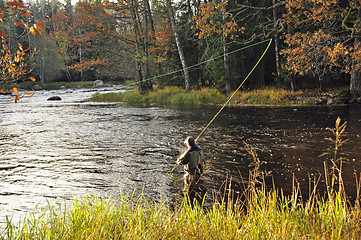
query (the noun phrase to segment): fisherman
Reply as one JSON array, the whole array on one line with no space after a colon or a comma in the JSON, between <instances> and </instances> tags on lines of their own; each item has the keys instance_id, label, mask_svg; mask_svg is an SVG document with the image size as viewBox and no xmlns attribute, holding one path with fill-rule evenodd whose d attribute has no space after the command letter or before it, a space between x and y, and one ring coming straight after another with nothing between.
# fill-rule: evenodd
<instances>
[{"instance_id":1,"label":"fisherman","mask_svg":"<svg viewBox=\"0 0 361 240\"><path fill-rule=\"evenodd\" d=\"M205 194L206 190L204 186L201 178L205 168L206 163L203 151L196 142L193 137L187 137L184 142L188 149L186 153L181 155L177 160L177 164L184 165L184 169L185 173L184 178L184 193L187 194L192 204L195 198L201 204Z\"/></svg>"}]
</instances>

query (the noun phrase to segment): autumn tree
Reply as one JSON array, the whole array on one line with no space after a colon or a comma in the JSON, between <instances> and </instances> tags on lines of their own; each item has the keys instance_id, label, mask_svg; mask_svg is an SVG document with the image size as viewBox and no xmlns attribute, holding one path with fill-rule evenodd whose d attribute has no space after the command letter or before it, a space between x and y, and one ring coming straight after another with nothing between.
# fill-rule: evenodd
<instances>
[{"instance_id":1,"label":"autumn tree","mask_svg":"<svg viewBox=\"0 0 361 240\"><path fill-rule=\"evenodd\" d=\"M20 42L14 43L9 40L18 39L22 39L30 35L35 35L38 33L43 34L43 30L41 28L44 24L41 22L34 22L30 23L27 21L31 16L29 9L21 0L11 0L13 1L2 2L0 9L0 36L1 40L0 49L0 83L13 82L23 79L32 71L33 65L29 62L35 51L25 47ZM30 77L31 80L35 81L34 77Z\"/></svg>"},{"instance_id":2,"label":"autumn tree","mask_svg":"<svg viewBox=\"0 0 361 240\"><path fill-rule=\"evenodd\" d=\"M219 73L223 74L216 77L221 79L225 86L226 93L229 94L231 90L231 82L232 82L229 51L237 35L243 31L245 27L239 27L235 20L231 16L228 6L228 1L220 1L204 2L200 4L198 14L193 17L195 21L193 28L197 30L196 34L199 40L206 40L205 44L209 52L214 55L214 52L218 52L223 54L223 69L219 69L214 72ZM215 69L218 65L216 64L211 68Z\"/></svg>"},{"instance_id":3,"label":"autumn tree","mask_svg":"<svg viewBox=\"0 0 361 240\"><path fill-rule=\"evenodd\" d=\"M163 75L172 72L181 68L180 66L181 64L174 37L174 35L170 21L167 7L165 1L153 1L151 6L152 18L152 22L150 30L149 58L153 71L154 75ZM169 85L184 86L184 75L178 74L173 74L167 75L163 77L158 77L153 80L160 87Z\"/></svg>"},{"instance_id":4,"label":"autumn tree","mask_svg":"<svg viewBox=\"0 0 361 240\"><path fill-rule=\"evenodd\" d=\"M166 48L159 49L159 43L164 41L160 40L157 36L159 32L154 19L153 9L159 6L160 3L157 1L150 4L149 0L131 0L127 1L119 0L115 2L107 2L108 8L112 13L115 19L117 19L117 32L119 41L127 45L128 56L133 58L135 69L134 74L139 89L142 94L153 89L153 76L160 68L157 67L164 59L161 52L165 52ZM160 16L156 16L157 20Z\"/></svg>"},{"instance_id":5,"label":"autumn tree","mask_svg":"<svg viewBox=\"0 0 361 240\"><path fill-rule=\"evenodd\" d=\"M361 4L359 0L344 1L332 0L326 1L304 0L293 0L286 3L288 14L283 17L291 31L284 38L289 47L283 51L286 61L285 68L297 75L304 76L311 76L317 78L320 86L328 79L333 77L338 73L351 74L350 87L351 94L355 97L361 96L361 74L360 70L361 64Z\"/></svg>"},{"instance_id":6,"label":"autumn tree","mask_svg":"<svg viewBox=\"0 0 361 240\"><path fill-rule=\"evenodd\" d=\"M103 69L107 66L109 60L107 48L115 44L115 41L113 37L115 29L114 27L115 21L112 17L106 10L104 4L100 3L91 4L85 1L79 1L73 9L64 9L53 16L52 20L55 28L54 35L61 48L61 53L67 63L67 68L79 74L79 79L84 80L87 73L92 78L98 78L101 71Z\"/></svg>"}]
</instances>

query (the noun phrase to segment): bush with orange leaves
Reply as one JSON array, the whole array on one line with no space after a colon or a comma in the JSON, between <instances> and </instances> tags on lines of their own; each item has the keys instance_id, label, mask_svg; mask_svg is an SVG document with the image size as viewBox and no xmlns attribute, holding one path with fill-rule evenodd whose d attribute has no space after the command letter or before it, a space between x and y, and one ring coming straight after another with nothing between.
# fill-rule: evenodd
<instances>
[{"instance_id":1,"label":"bush with orange leaves","mask_svg":"<svg viewBox=\"0 0 361 240\"><path fill-rule=\"evenodd\" d=\"M35 53L36 49L32 50L29 56L30 49L24 49L22 45L19 42L16 50L11 50L8 46L6 39L9 38L19 38L28 36L29 34L34 35L37 33L42 34L44 33L42 29L43 23L41 22L34 23L33 25L29 25L22 20L14 21L15 26L20 27L24 29L23 33L19 36L9 36L9 34L5 32L5 29L3 20L7 15L16 14L24 16L29 18L32 15L29 12L29 8L25 6L22 0L11 0L6 2L6 6L10 8L10 12L4 9L0 9L0 75L0 84L5 83L10 83L15 82L26 77L31 71L32 73L33 67L29 63ZM11 90L16 94L14 98L15 102L19 102L21 97L16 87ZM7 93L7 90L1 89L1 93ZM35 78L29 77L30 81L35 81ZM32 93L24 93L28 95Z\"/></svg>"}]
</instances>

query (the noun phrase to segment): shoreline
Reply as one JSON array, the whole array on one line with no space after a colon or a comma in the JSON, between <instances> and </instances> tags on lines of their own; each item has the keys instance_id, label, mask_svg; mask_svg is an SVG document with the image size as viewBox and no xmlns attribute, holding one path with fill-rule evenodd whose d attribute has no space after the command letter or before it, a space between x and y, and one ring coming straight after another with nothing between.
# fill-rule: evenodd
<instances>
[{"instance_id":1,"label":"shoreline","mask_svg":"<svg viewBox=\"0 0 361 240\"><path fill-rule=\"evenodd\" d=\"M361 103L361 99L351 99L344 93L339 89L335 89L320 93L315 90L296 91L294 92L280 88L270 87L260 89L241 91L234 96L234 99L230 100L227 105L231 107L285 107L308 106L343 105L354 104ZM193 90L189 92L177 87L167 87L163 89L159 89L145 94L140 94L136 88L122 93L96 93L88 100L98 102L117 102L140 103L145 103L150 104L154 103L165 104L200 105L206 106L215 105L221 106L229 99L226 95L217 90L208 88L203 88L199 90Z\"/></svg>"}]
</instances>

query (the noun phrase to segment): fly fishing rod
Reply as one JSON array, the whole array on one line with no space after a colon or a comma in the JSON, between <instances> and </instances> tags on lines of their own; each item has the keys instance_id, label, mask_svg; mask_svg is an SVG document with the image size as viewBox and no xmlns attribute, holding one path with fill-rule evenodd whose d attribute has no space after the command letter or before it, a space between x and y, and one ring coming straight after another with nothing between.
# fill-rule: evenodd
<instances>
[{"instance_id":1,"label":"fly fishing rod","mask_svg":"<svg viewBox=\"0 0 361 240\"><path fill-rule=\"evenodd\" d=\"M268 40L262 42L264 42L268 41L268 44L265 50L259 59L251 70L242 82L238 87L228 99L222 106L220 109L214 116L210 121L199 134L195 140L196 143L198 140L206 130L212 123L221 112L231 100L239 90L253 72L261 61L265 55L269 48L272 42L272 39L268 39ZM179 159L183 158L185 155L190 149L190 147L188 147L186 151L180 155ZM175 165L167 174L169 174L173 172L178 165L179 167L178 160L177 163Z\"/></svg>"}]
</instances>

